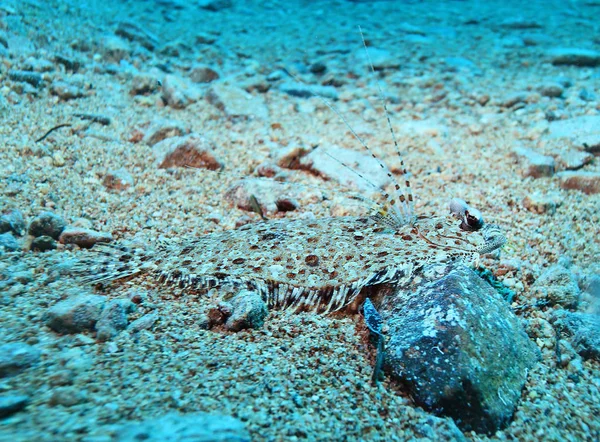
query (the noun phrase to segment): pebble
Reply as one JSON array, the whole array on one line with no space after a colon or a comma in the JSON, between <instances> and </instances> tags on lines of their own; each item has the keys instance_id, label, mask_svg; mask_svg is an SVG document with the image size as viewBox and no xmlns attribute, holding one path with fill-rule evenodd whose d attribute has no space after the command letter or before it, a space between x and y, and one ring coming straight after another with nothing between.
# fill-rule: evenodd
<instances>
[{"instance_id":1,"label":"pebble","mask_svg":"<svg viewBox=\"0 0 600 442\"><path fill-rule=\"evenodd\" d=\"M36 348L30 345L20 342L13 342L0 345L0 378L17 374L36 363L40 360L41 352Z\"/></svg>"},{"instance_id":2,"label":"pebble","mask_svg":"<svg viewBox=\"0 0 600 442\"><path fill-rule=\"evenodd\" d=\"M132 333L136 333L141 331L150 329L158 319L158 315L155 313L150 313L152 314L147 314L131 322L127 328L128 331Z\"/></svg>"},{"instance_id":3,"label":"pebble","mask_svg":"<svg viewBox=\"0 0 600 442\"><path fill-rule=\"evenodd\" d=\"M28 231L29 234L35 237L48 236L57 240L67 225L66 221L61 217L51 212L42 212L32 220L29 226Z\"/></svg>"},{"instance_id":4,"label":"pebble","mask_svg":"<svg viewBox=\"0 0 600 442\"><path fill-rule=\"evenodd\" d=\"M97 336L98 340L102 341L106 341L110 340L116 336L122 331L126 329L128 325L128 314L135 310L135 305L127 299L113 299L108 302L103 309L96 324Z\"/></svg>"},{"instance_id":5,"label":"pebble","mask_svg":"<svg viewBox=\"0 0 600 442\"><path fill-rule=\"evenodd\" d=\"M155 76L148 74L135 74L132 79L130 89L130 95L148 95L157 91L160 87L159 83Z\"/></svg>"},{"instance_id":6,"label":"pebble","mask_svg":"<svg viewBox=\"0 0 600 442\"><path fill-rule=\"evenodd\" d=\"M121 168L122 169L108 171L103 179L103 184L107 189L112 190L119 191L123 191L128 189L134 185L134 180L131 174L125 169Z\"/></svg>"},{"instance_id":7,"label":"pebble","mask_svg":"<svg viewBox=\"0 0 600 442\"><path fill-rule=\"evenodd\" d=\"M507 108L512 108L519 104L523 104L527 102L529 96L529 92L515 92L508 95L503 98L500 102L500 106Z\"/></svg>"},{"instance_id":8,"label":"pebble","mask_svg":"<svg viewBox=\"0 0 600 442\"><path fill-rule=\"evenodd\" d=\"M0 234L0 255L2 251L7 252L12 252L20 250L21 246L19 242L13 235L11 232L8 232Z\"/></svg>"},{"instance_id":9,"label":"pebble","mask_svg":"<svg viewBox=\"0 0 600 442\"><path fill-rule=\"evenodd\" d=\"M33 239L29 248L34 251L38 251L42 252L46 251L55 250L57 247L57 241L51 237L46 235L42 235Z\"/></svg>"},{"instance_id":10,"label":"pebble","mask_svg":"<svg viewBox=\"0 0 600 442\"><path fill-rule=\"evenodd\" d=\"M131 47L127 41L119 37L115 36L105 36L101 42L101 52L103 57L106 61L118 63L122 60L128 59L131 51Z\"/></svg>"},{"instance_id":11,"label":"pebble","mask_svg":"<svg viewBox=\"0 0 600 442\"><path fill-rule=\"evenodd\" d=\"M567 119L549 122L549 134L550 138L564 138L568 139L578 148L593 154L600 153L600 115L587 115Z\"/></svg>"},{"instance_id":12,"label":"pebble","mask_svg":"<svg viewBox=\"0 0 600 442\"><path fill-rule=\"evenodd\" d=\"M196 83L209 83L218 79L220 76L218 72L207 64L196 64L192 66L189 76L191 80Z\"/></svg>"},{"instance_id":13,"label":"pebble","mask_svg":"<svg viewBox=\"0 0 600 442\"><path fill-rule=\"evenodd\" d=\"M230 8L234 5L232 0L198 0L196 3L198 7L207 10L214 12L220 11L224 9Z\"/></svg>"},{"instance_id":14,"label":"pebble","mask_svg":"<svg viewBox=\"0 0 600 442\"><path fill-rule=\"evenodd\" d=\"M258 292L249 290L241 290L230 302L233 309L232 313L227 319L225 325L228 330L236 332L245 329L256 329L261 328L268 313L267 306L262 297Z\"/></svg>"},{"instance_id":15,"label":"pebble","mask_svg":"<svg viewBox=\"0 0 600 442\"><path fill-rule=\"evenodd\" d=\"M552 215L556 213L557 203L558 197L551 196L545 195L538 193L533 193L525 197L522 202L523 207L529 211L538 214L547 214Z\"/></svg>"},{"instance_id":16,"label":"pebble","mask_svg":"<svg viewBox=\"0 0 600 442\"><path fill-rule=\"evenodd\" d=\"M23 82L29 84L34 87L38 87L42 82L42 76L39 72L27 71L9 70L8 76L10 80L17 82Z\"/></svg>"},{"instance_id":17,"label":"pebble","mask_svg":"<svg viewBox=\"0 0 600 442\"><path fill-rule=\"evenodd\" d=\"M335 87L310 84L305 84L298 82L285 82L279 85L279 90L291 96L302 98L310 98L318 95L332 100L338 100L338 93Z\"/></svg>"},{"instance_id":18,"label":"pebble","mask_svg":"<svg viewBox=\"0 0 600 442\"><path fill-rule=\"evenodd\" d=\"M164 78L162 86L162 97L167 105L175 109L182 109L195 102L200 100L203 94L201 90L197 87L183 78L168 73Z\"/></svg>"},{"instance_id":19,"label":"pebble","mask_svg":"<svg viewBox=\"0 0 600 442\"><path fill-rule=\"evenodd\" d=\"M50 89L51 94L57 96L63 100L69 100L84 97L86 93L79 85L70 83L71 82L57 80L53 82Z\"/></svg>"},{"instance_id":20,"label":"pebble","mask_svg":"<svg viewBox=\"0 0 600 442\"><path fill-rule=\"evenodd\" d=\"M542 96L554 98L558 98L562 96L564 92L563 88L559 83L548 82L550 83L545 83L539 86L537 89Z\"/></svg>"},{"instance_id":21,"label":"pebble","mask_svg":"<svg viewBox=\"0 0 600 442\"><path fill-rule=\"evenodd\" d=\"M54 331L58 333L70 334L94 330L96 324L100 316L106 301L105 296L95 295L80 295L69 299L61 301L48 309L44 315L43 319L46 325Z\"/></svg>"},{"instance_id":22,"label":"pebble","mask_svg":"<svg viewBox=\"0 0 600 442\"><path fill-rule=\"evenodd\" d=\"M572 189L579 190L588 195L600 193L600 173L588 171L569 171L565 172L561 172L557 174L560 181L560 187L564 189Z\"/></svg>"},{"instance_id":23,"label":"pebble","mask_svg":"<svg viewBox=\"0 0 600 442\"><path fill-rule=\"evenodd\" d=\"M546 270L535 282L531 288L531 295L539 299L543 299L547 301L552 305L557 305L568 308L574 308L578 305L580 296L580 290L576 281L572 273L566 268L560 265L554 265Z\"/></svg>"},{"instance_id":24,"label":"pebble","mask_svg":"<svg viewBox=\"0 0 600 442\"><path fill-rule=\"evenodd\" d=\"M552 64L557 65L572 65L582 67L591 67L600 66L600 52L595 50L580 48L555 48L548 51L549 58Z\"/></svg>"},{"instance_id":25,"label":"pebble","mask_svg":"<svg viewBox=\"0 0 600 442\"><path fill-rule=\"evenodd\" d=\"M229 118L255 119L264 120L268 119L268 110L262 98L251 94L239 87L222 84L214 84L208 90L206 94L206 100L225 114Z\"/></svg>"},{"instance_id":26,"label":"pebble","mask_svg":"<svg viewBox=\"0 0 600 442\"><path fill-rule=\"evenodd\" d=\"M552 176L555 170L555 161L553 157L541 154L531 149L519 146L516 146L512 152L512 156L517 159L518 162L521 166L521 175L524 177L538 178Z\"/></svg>"},{"instance_id":27,"label":"pebble","mask_svg":"<svg viewBox=\"0 0 600 442\"><path fill-rule=\"evenodd\" d=\"M216 148L213 142L205 137L198 134L192 134L182 137L174 137L166 139L154 145L153 150L158 168L187 167L199 168L213 170L218 170L222 168L223 164L216 156L214 152Z\"/></svg>"},{"instance_id":28,"label":"pebble","mask_svg":"<svg viewBox=\"0 0 600 442\"><path fill-rule=\"evenodd\" d=\"M145 133L143 140L147 145L152 146L161 141L171 137L179 137L189 133L189 131L184 123L176 120L164 119L160 118L152 121Z\"/></svg>"},{"instance_id":29,"label":"pebble","mask_svg":"<svg viewBox=\"0 0 600 442\"><path fill-rule=\"evenodd\" d=\"M55 62L63 66L68 71L75 73L81 68L82 62L74 57L63 54L55 54L54 59Z\"/></svg>"},{"instance_id":30,"label":"pebble","mask_svg":"<svg viewBox=\"0 0 600 442\"><path fill-rule=\"evenodd\" d=\"M59 242L62 244L74 244L82 248L90 248L99 243L105 243L112 242L114 239L110 233L100 232L94 230L78 227L73 227L69 226L62 232L59 238Z\"/></svg>"},{"instance_id":31,"label":"pebble","mask_svg":"<svg viewBox=\"0 0 600 442\"><path fill-rule=\"evenodd\" d=\"M57 387L53 388L48 403L49 405L54 406L58 405L66 407L71 407L80 403L85 399L85 393L79 388L71 386L66 386L62 387Z\"/></svg>"},{"instance_id":32,"label":"pebble","mask_svg":"<svg viewBox=\"0 0 600 442\"><path fill-rule=\"evenodd\" d=\"M28 396L11 394L7 395L2 394L4 395L0 395L0 419L10 416L24 409L31 399Z\"/></svg>"},{"instance_id":33,"label":"pebble","mask_svg":"<svg viewBox=\"0 0 600 442\"><path fill-rule=\"evenodd\" d=\"M14 209L7 213L3 214L0 218L0 233L11 232L21 237L25 232L25 221L22 212L17 209Z\"/></svg>"},{"instance_id":34,"label":"pebble","mask_svg":"<svg viewBox=\"0 0 600 442\"><path fill-rule=\"evenodd\" d=\"M560 152L558 156L557 161L562 168L568 170L577 170L592 162L595 157L590 153L574 149L567 149Z\"/></svg>"}]
</instances>

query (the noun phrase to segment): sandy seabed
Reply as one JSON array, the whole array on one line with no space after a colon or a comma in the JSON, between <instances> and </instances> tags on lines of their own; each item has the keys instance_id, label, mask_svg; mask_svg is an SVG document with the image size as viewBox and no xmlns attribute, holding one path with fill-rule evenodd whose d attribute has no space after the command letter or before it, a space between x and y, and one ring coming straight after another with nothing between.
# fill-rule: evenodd
<instances>
[{"instance_id":1,"label":"sandy seabed","mask_svg":"<svg viewBox=\"0 0 600 442\"><path fill-rule=\"evenodd\" d=\"M18 208L29 221L43 211L52 211L74 225L111 233L117 239L184 239L260 220L260 215L233 207L224 196L228 188L266 162L271 164L282 149L335 145L361 151L346 125L317 98L304 98L286 93L277 77L284 68L310 84L335 85L337 110L385 163L397 169L398 163L378 94L377 84L365 61L357 25L361 25L373 54L400 148L410 169L418 213L445 213L449 198L460 197L481 210L487 220L501 225L510 239L500 254L486 257L482 263L515 292L514 307L525 324L547 324L557 306L537 306L529 288L548 267L561 262L582 286L599 272L598 194L563 188L557 172L524 177L537 161L512 154L518 146L555 159L555 172L564 171L568 152L582 148L548 135L550 121L600 114L600 68L551 64L547 53L556 47L599 49L598 2L456 2L238 1L214 12L183 1L3 1L0 5L0 196L3 212ZM235 416L244 422L254 440L552 440L599 440L600 369L596 360L573 356L573 362L557 368L554 333L529 332L542 351L542 359L530 373L512 424L493 435L461 434L451 419L435 417L412 404L400 387L386 380L377 388L369 384L373 357L359 316L291 315L271 311L263 328L235 333L205 331L198 323L206 302L139 278L109 287L106 297L144 299L130 320L152 313L158 318L153 326L136 334L125 331L108 342L96 342L93 332L59 335L44 325L44 312L57 301L91 290L60 272L60 267L85 252L60 245L56 251L5 253L0 259L3 280L20 271L25 275L19 283L3 285L0 342L23 342L41 350L40 361L20 373L0 379L0 392L29 396L27 408L0 421L0 441L110 440L115 425L128 420L143 420L174 411L185 413L202 411ZM183 129L208 137L223 168L220 173L191 168L159 169L151 146L142 139L159 118L177 121ZM303 198L310 187L297 186L297 210L266 214L271 217L359 215L367 210L338 181L295 169L284 171L286 180L320 188L329 198ZM187 80L196 63L205 64L220 75L214 83L187 85L200 95L179 107L166 103L161 89L135 95L131 90L143 74L161 81L167 72ZM261 115L232 117L203 97L218 82L246 89L261 102ZM154 50L114 34L120 22L132 23L156 36ZM10 70L34 70L42 76L38 85L10 79ZM128 186L108 188L105 178L116 171L132 181ZM575 310L588 313L594 306L593 296L584 294ZM103 115L111 120L109 125L80 119L73 114ZM541 214L527 208L526 199L546 202ZM586 158L582 170L598 175L599 164ZM75 74L57 55L81 62ZM38 141L50 128L70 123ZM30 239L18 238L27 249Z\"/></svg>"}]
</instances>

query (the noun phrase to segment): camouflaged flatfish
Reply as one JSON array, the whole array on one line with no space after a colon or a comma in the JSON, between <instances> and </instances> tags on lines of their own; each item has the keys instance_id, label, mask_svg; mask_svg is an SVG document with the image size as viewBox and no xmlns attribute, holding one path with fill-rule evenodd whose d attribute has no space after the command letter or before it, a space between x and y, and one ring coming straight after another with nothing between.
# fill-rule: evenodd
<instances>
[{"instance_id":1,"label":"camouflaged flatfish","mask_svg":"<svg viewBox=\"0 0 600 442\"><path fill-rule=\"evenodd\" d=\"M117 245L101 245L95 247L90 258L80 267L85 269L87 282L103 283L142 274L152 275L159 282L193 290L204 291L227 284L257 290L270 308L329 312L337 310L351 303L365 287L386 283L398 283L408 278L428 263L462 260L470 264L475 263L481 255L504 244L504 238L495 226L484 226L478 230L471 230L454 214L443 217L418 217L411 223L393 229L377 216L363 217L337 217L317 219L277 220L249 224L236 229L206 235L181 243L163 245L155 250L142 248L132 249Z\"/></svg>"}]
</instances>

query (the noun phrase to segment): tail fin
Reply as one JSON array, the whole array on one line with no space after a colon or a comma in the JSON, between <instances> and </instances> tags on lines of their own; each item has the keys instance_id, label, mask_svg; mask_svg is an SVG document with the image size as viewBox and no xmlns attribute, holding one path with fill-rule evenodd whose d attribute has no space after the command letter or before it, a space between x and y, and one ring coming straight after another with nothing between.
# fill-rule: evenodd
<instances>
[{"instance_id":1,"label":"tail fin","mask_svg":"<svg viewBox=\"0 0 600 442\"><path fill-rule=\"evenodd\" d=\"M138 247L132 247L122 244L97 244L74 266L73 270L75 275L81 276L81 280L85 283L89 284L108 283L133 276L150 272L156 268L155 260L152 259L153 254L151 250Z\"/></svg>"}]
</instances>

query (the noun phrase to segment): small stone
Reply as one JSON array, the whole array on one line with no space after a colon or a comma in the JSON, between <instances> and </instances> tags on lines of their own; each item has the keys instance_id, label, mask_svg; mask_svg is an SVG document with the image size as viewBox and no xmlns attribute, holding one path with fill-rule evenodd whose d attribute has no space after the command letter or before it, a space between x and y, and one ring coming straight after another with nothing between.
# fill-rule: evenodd
<instances>
[{"instance_id":1,"label":"small stone","mask_svg":"<svg viewBox=\"0 0 600 442\"><path fill-rule=\"evenodd\" d=\"M28 233L35 237L48 236L54 239L58 239L61 233L67 225L66 221L61 217L51 212L42 212L35 218L31 222L29 226Z\"/></svg>"},{"instance_id":2,"label":"small stone","mask_svg":"<svg viewBox=\"0 0 600 442\"><path fill-rule=\"evenodd\" d=\"M71 386L66 386L64 387L57 387L53 389L49 401L49 405L53 406L60 405L66 407L71 407L80 403L85 399L85 394L79 389L75 387Z\"/></svg>"},{"instance_id":3,"label":"small stone","mask_svg":"<svg viewBox=\"0 0 600 442\"><path fill-rule=\"evenodd\" d=\"M212 104L224 113L229 118L254 118L264 120L268 119L268 110L263 99L259 96L255 96L238 87L221 84L215 84L207 91L206 98L208 102Z\"/></svg>"},{"instance_id":4,"label":"small stone","mask_svg":"<svg viewBox=\"0 0 600 442\"><path fill-rule=\"evenodd\" d=\"M130 90L130 95L147 95L152 93L158 90L160 86L158 80L153 76L149 74L137 74L132 78Z\"/></svg>"},{"instance_id":5,"label":"small stone","mask_svg":"<svg viewBox=\"0 0 600 442\"><path fill-rule=\"evenodd\" d=\"M84 90L80 86L64 81L59 80L52 83L50 90L51 94L55 95L64 100L69 100L83 97L86 95Z\"/></svg>"},{"instance_id":6,"label":"small stone","mask_svg":"<svg viewBox=\"0 0 600 442\"><path fill-rule=\"evenodd\" d=\"M127 41L123 39L116 36L107 36L102 39L101 46L101 51L103 56L106 61L118 63L122 60L129 58L131 48Z\"/></svg>"},{"instance_id":7,"label":"small stone","mask_svg":"<svg viewBox=\"0 0 600 442\"><path fill-rule=\"evenodd\" d=\"M337 90L331 86L313 85L315 84L309 85L297 82L284 82L278 88L283 92L291 96L303 98L308 98L317 96L321 96L333 100L338 100L338 95Z\"/></svg>"},{"instance_id":8,"label":"small stone","mask_svg":"<svg viewBox=\"0 0 600 442\"><path fill-rule=\"evenodd\" d=\"M215 12L220 11L227 8L232 8L233 4L232 0L198 0L197 3L198 6L203 9Z\"/></svg>"},{"instance_id":9,"label":"small stone","mask_svg":"<svg viewBox=\"0 0 600 442\"><path fill-rule=\"evenodd\" d=\"M143 330L147 330L151 328L158 319L158 315L155 313L150 313L152 314L147 314L137 319L129 324L127 330L132 333L136 333Z\"/></svg>"},{"instance_id":10,"label":"small stone","mask_svg":"<svg viewBox=\"0 0 600 442\"><path fill-rule=\"evenodd\" d=\"M571 172L561 172L557 174L560 180L560 187L564 189L572 189L579 190L588 195L600 193L600 173L596 172L575 171Z\"/></svg>"},{"instance_id":11,"label":"small stone","mask_svg":"<svg viewBox=\"0 0 600 442\"><path fill-rule=\"evenodd\" d=\"M121 169L109 171L104 177L103 184L106 188L110 190L123 191L128 189L134 185L134 180L131 174L125 169L121 168Z\"/></svg>"},{"instance_id":12,"label":"small stone","mask_svg":"<svg viewBox=\"0 0 600 442\"><path fill-rule=\"evenodd\" d=\"M548 53L551 63L555 65L571 65L583 67L591 67L600 66L600 52L593 50L581 48L556 48L549 51Z\"/></svg>"},{"instance_id":13,"label":"small stone","mask_svg":"<svg viewBox=\"0 0 600 442\"><path fill-rule=\"evenodd\" d=\"M182 109L202 98L202 91L194 85L183 79L177 76L169 74L164 77L162 88L162 95L163 99L167 105L175 109Z\"/></svg>"},{"instance_id":14,"label":"small stone","mask_svg":"<svg viewBox=\"0 0 600 442\"><path fill-rule=\"evenodd\" d=\"M592 162L594 157L591 153L585 152L579 150L573 149L568 149L565 151L560 151L558 158L558 162L560 166L567 170L577 170Z\"/></svg>"},{"instance_id":15,"label":"small stone","mask_svg":"<svg viewBox=\"0 0 600 442\"><path fill-rule=\"evenodd\" d=\"M553 157L541 154L531 149L522 147L517 147L513 149L512 154L522 166L521 173L523 177L530 177L537 178L551 176L554 174L555 168L555 161Z\"/></svg>"},{"instance_id":16,"label":"small stone","mask_svg":"<svg viewBox=\"0 0 600 442\"><path fill-rule=\"evenodd\" d=\"M42 76L40 73L31 71L26 71L10 70L8 74L9 79L16 82L22 82L27 83L35 87L37 87L41 84L42 80Z\"/></svg>"},{"instance_id":17,"label":"small stone","mask_svg":"<svg viewBox=\"0 0 600 442\"><path fill-rule=\"evenodd\" d=\"M257 329L262 327L268 312L267 306L259 293L255 291L247 290L242 290L230 301L234 312L228 318L225 325L228 330L236 332L245 329Z\"/></svg>"},{"instance_id":18,"label":"small stone","mask_svg":"<svg viewBox=\"0 0 600 442\"><path fill-rule=\"evenodd\" d=\"M195 35L195 43L200 45L204 44L208 45L212 44L216 42L217 38L216 36L205 32L200 32Z\"/></svg>"},{"instance_id":19,"label":"small stone","mask_svg":"<svg viewBox=\"0 0 600 442\"><path fill-rule=\"evenodd\" d=\"M81 295L59 302L47 310L43 318L46 325L54 331L60 333L70 334L94 330L96 324L100 316L106 301L105 297L97 295Z\"/></svg>"},{"instance_id":20,"label":"small stone","mask_svg":"<svg viewBox=\"0 0 600 442\"><path fill-rule=\"evenodd\" d=\"M575 308L579 302L580 290L574 277L568 269L560 265L554 265L546 270L535 282L531 288L532 296L546 300L552 305L558 305L569 308Z\"/></svg>"},{"instance_id":21,"label":"small stone","mask_svg":"<svg viewBox=\"0 0 600 442\"><path fill-rule=\"evenodd\" d=\"M564 120L552 121L549 126L549 134L551 138L565 138L570 140L577 148L593 154L600 153L600 115L586 115Z\"/></svg>"},{"instance_id":22,"label":"small stone","mask_svg":"<svg viewBox=\"0 0 600 442\"><path fill-rule=\"evenodd\" d=\"M14 209L7 213L3 214L0 218L0 233L12 232L19 236L23 235L25 230L25 223L24 218L22 212L17 209Z\"/></svg>"},{"instance_id":23,"label":"small stone","mask_svg":"<svg viewBox=\"0 0 600 442\"><path fill-rule=\"evenodd\" d=\"M498 25L503 28L512 29L536 29L542 27L540 23L534 20L529 20L522 17L512 17L504 20Z\"/></svg>"},{"instance_id":24,"label":"small stone","mask_svg":"<svg viewBox=\"0 0 600 442\"><path fill-rule=\"evenodd\" d=\"M518 104L526 103L529 95L527 92L516 92L506 96L501 100L500 105L506 108L510 108L514 107Z\"/></svg>"},{"instance_id":25,"label":"small stone","mask_svg":"<svg viewBox=\"0 0 600 442\"><path fill-rule=\"evenodd\" d=\"M101 341L107 341L115 337L123 330L127 328L128 322L127 315L135 309L135 305L127 299L113 299L107 303L101 313L97 323L96 322L97 338Z\"/></svg>"},{"instance_id":26,"label":"small stone","mask_svg":"<svg viewBox=\"0 0 600 442\"><path fill-rule=\"evenodd\" d=\"M190 71L190 78L193 82L198 83L209 83L218 79L220 76L217 71L212 68L208 65L204 64L195 64Z\"/></svg>"},{"instance_id":27,"label":"small stone","mask_svg":"<svg viewBox=\"0 0 600 442\"><path fill-rule=\"evenodd\" d=\"M56 54L54 58L55 62L59 64L64 66L67 71L71 71L75 73L80 69L82 64L80 60L64 54Z\"/></svg>"},{"instance_id":28,"label":"small stone","mask_svg":"<svg viewBox=\"0 0 600 442\"><path fill-rule=\"evenodd\" d=\"M212 170L218 170L223 167L223 163L217 159L214 152L215 148L214 143L206 138L198 134L192 134L187 136L169 138L154 145L153 150L159 168L186 167L200 168Z\"/></svg>"},{"instance_id":29,"label":"small stone","mask_svg":"<svg viewBox=\"0 0 600 442\"><path fill-rule=\"evenodd\" d=\"M42 252L46 251L55 250L57 247L57 241L53 238L46 235L35 237L31 243L30 249L34 251L38 251Z\"/></svg>"},{"instance_id":30,"label":"small stone","mask_svg":"<svg viewBox=\"0 0 600 442\"><path fill-rule=\"evenodd\" d=\"M20 342L14 342L0 345L0 377L4 377L17 374L21 372L39 361L41 353L37 348Z\"/></svg>"},{"instance_id":31,"label":"small stone","mask_svg":"<svg viewBox=\"0 0 600 442\"><path fill-rule=\"evenodd\" d=\"M556 329L560 331L562 335L568 337L575 351L585 359L592 359L600 362L600 315L589 313L570 312L563 310L559 310L553 314L551 321Z\"/></svg>"},{"instance_id":32,"label":"small stone","mask_svg":"<svg viewBox=\"0 0 600 442\"><path fill-rule=\"evenodd\" d=\"M173 442L249 442L252 438L241 421L230 416L204 413L194 413L186 414L170 413L163 416L156 417L140 422L128 422L116 428L113 441L126 442L162 442L166 441Z\"/></svg>"},{"instance_id":33,"label":"small stone","mask_svg":"<svg viewBox=\"0 0 600 442\"><path fill-rule=\"evenodd\" d=\"M112 242L114 239L110 233L103 232L99 232L89 229L77 227L67 227L61 234L58 241L62 244L74 244L82 248L90 248L98 243L105 243Z\"/></svg>"},{"instance_id":34,"label":"small stone","mask_svg":"<svg viewBox=\"0 0 600 442\"><path fill-rule=\"evenodd\" d=\"M555 98L561 97L564 91L563 87L557 83L545 83L538 87L538 90L542 96L550 97Z\"/></svg>"},{"instance_id":35,"label":"small stone","mask_svg":"<svg viewBox=\"0 0 600 442\"><path fill-rule=\"evenodd\" d=\"M553 215L556 211L557 204L556 202L556 198L551 197L537 193L533 193L535 194L528 195L523 199L522 203L525 208L531 212L538 214L548 214Z\"/></svg>"},{"instance_id":36,"label":"small stone","mask_svg":"<svg viewBox=\"0 0 600 442\"><path fill-rule=\"evenodd\" d=\"M0 395L0 419L10 416L24 409L29 402L29 397L24 395Z\"/></svg>"},{"instance_id":37,"label":"small stone","mask_svg":"<svg viewBox=\"0 0 600 442\"><path fill-rule=\"evenodd\" d=\"M146 133L143 140L147 145L152 146L161 141L171 137L179 137L188 133L189 131L182 122L176 120L158 119L152 122L146 131Z\"/></svg>"}]
</instances>

